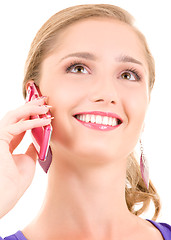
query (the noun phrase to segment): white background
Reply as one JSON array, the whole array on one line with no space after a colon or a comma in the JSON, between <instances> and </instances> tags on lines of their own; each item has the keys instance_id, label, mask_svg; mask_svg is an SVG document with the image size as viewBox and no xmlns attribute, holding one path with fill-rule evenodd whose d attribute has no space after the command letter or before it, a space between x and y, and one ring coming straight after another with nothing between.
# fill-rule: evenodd
<instances>
[{"instance_id":1,"label":"white background","mask_svg":"<svg viewBox=\"0 0 171 240\"><path fill-rule=\"evenodd\" d=\"M170 15L171 6L169 0L158 1L154 0L146 0L142 1L132 0L107 0L109 1L75 0L56 1L50 0L46 1L32 0L25 1L21 0L8 0L0 2L0 100L1 104L0 113L0 118L9 110L15 108L24 103L22 92L23 69L27 54L31 43L37 31L42 25L51 15L64 8L74 5L89 3L107 3L117 5L129 11L136 18L136 24L146 37L156 62L156 83L153 91L150 105L146 120L146 125L143 139L145 151L149 160L150 170L150 176L158 191L161 197L162 205L162 210L158 221L162 221L171 224L171 196L170 192L171 174L171 107L170 109L171 101L171 61L170 57L171 53L171 26L171 13ZM10 211L5 217L0 220L0 235L3 236L11 234L22 228L30 222L37 213L42 203L46 187L47 175L43 173L42 169L37 165L36 175L31 186L13 210ZM153 207L152 205L150 209L143 217L147 218L151 218ZM20 151L24 151L29 142L27 138ZM0 199L4 197L1 194Z\"/></svg>"}]
</instances>

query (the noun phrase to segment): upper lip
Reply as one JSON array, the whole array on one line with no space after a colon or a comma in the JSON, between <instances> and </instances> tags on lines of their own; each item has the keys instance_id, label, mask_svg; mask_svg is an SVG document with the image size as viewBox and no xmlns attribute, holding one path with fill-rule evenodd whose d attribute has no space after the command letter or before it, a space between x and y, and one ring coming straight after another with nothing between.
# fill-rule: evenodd
<instances>
[{"instance_id":1,"label":"upper lip","mask_svg":"<svg viewBox=\"0 0 171 240\"><path fill-rule=\"evenodd\" d=\"M96 115L105 116L115 118L121 121L122 122L123 122L122 118L118 115L114 113L110 112L95 111L88 111L84 112L79 112L73 115L73 116L80 115L87 115L85 114Z\"/></svg>"}]
</instances>

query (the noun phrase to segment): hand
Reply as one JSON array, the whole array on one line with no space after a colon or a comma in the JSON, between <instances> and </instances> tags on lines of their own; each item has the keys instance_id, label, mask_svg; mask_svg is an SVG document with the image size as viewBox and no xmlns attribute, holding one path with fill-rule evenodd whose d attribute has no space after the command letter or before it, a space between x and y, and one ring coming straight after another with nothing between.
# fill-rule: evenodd
<instances>
[{"instance_id":1,"label":"hand","mask_svg":"<svg viewBox=\"0 0 171 240\"><path fill-rule=\"evenodd\" d=\"M45 126L51 123L51 118L39 118L30 120L30 116L39 115L44 114L48 112L50 106L44 105L45 101L45 98L38 98L18 108L7 113L1 121L0 119L0 193L1 197L0 206L0 217L6 214L16 203L21 197L26 190L30 185L34 176L35 169L37 156L37 153L33 144L30 144L25 154L13 154L13 152L22 140L27 130L37 127Z\"/></svg>"}]
</instances>

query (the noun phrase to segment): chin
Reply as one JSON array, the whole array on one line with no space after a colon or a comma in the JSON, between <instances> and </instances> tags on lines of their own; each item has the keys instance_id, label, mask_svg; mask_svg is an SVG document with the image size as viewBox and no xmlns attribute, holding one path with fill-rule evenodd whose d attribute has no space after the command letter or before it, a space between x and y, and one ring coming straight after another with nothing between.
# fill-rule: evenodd
<instances>
[{"instance_id":1,"label":"chin","mask_svg":"<svg viewBox=\"0 0 171 240\"><path fill-rule=\"evenodd\" d=\"M73 135L72 134L72 138L59 138L59 134L57 139L56 140L53 134L53 148L56 153L56 156L62 156L63 159L65 159L71 163L78 164L88 165L97 164L108 164L116 161L120 161L126 157L129 153L129 144L118 139L116 141L112 141L107 138L96 138L90 140L90 136L88 139L82 136L82 137L77 138L77 134L73 139ZM128 149L126 149L122 146L126 145Z\"/></svg>"},{"instance_id":2,"label":"chin","mask_svg":"<svg viewBox=\"0 0 171 240\"><path fill-rule=\"evenodd\" d=\"M112 148L107 147L107 145L101 144L82 144L84 143L75 145L77 146L71 150L75 156L75 158L78 158L78 162L79 161L91 164L102 164L109 163L115 161L113 160L117 158L120 156L116 156L118 151L112 147Z\"/></svg>"}]
</instances>

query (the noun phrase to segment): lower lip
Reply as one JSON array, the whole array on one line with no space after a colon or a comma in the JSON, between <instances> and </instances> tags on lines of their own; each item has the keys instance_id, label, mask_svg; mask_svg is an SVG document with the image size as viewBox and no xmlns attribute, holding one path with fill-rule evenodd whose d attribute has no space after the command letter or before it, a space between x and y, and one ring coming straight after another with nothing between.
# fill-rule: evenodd
<instances>
[{"instance_id":1,"label":"lower lip","mask_svg":"<svg viewBox=\"0 0 171 240\"><path fill-rule=\"evenodd\" d=\"M85 122L80 120L76 118L75 118L76 120L85 126L92 129L103 131L110 131L115 129L120 126L120 124L115 126L113 126L98 124L89 122Z\"/></svg>"}]
</instances>

